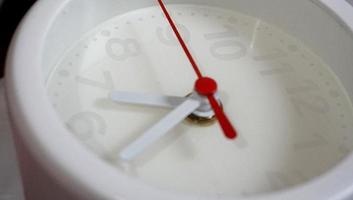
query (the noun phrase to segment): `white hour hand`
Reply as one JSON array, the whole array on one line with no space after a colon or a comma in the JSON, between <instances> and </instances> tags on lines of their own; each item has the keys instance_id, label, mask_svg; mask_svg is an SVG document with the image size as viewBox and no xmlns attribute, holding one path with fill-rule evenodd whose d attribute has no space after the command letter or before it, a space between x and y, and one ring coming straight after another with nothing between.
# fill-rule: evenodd
<instances>
[{"instance_id":1,"label":"white hour hand","mask_svg":"<svg viewBox=\"0 0 353 200\"><path fill-rule=\"evenodd\" d=\"M120 158L123 160L128 161L133 159L140 154L147 148L155 142L175 126L186 118L190 114L194 111L200 106L200 102L192 99L187 99L180 105L172 111L166 116L148 130L139 138L120 152Z\"/></svg>"},{"instance_id":2,"label":"white hour hand","mask_svg":"<svg viewBox=\"0 0 353 200\"><path fill-rule=\"evenodd\" d=\"M116 102L131 104L151 106L169 108L174 108L178 106L183 103L186 99L186 97L180 97L161 95L141 94L137 93L120 91L115 91L111 93L111 99Z\"/></svg>"}]
</instances>

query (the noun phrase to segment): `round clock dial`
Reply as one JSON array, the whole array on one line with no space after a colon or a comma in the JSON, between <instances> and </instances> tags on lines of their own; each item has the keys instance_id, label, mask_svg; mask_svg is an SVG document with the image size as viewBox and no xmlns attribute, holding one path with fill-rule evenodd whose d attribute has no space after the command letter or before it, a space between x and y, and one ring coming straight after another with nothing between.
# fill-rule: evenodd
<instances>
[{"instance_id":1,"label":"round clock dial","mask_svg":"<svg viewBox=\"0 0 353 200\"><path fill-rule=\"evenodd\" d=\"M305 44L282 30L259 19L236 12L219 8L193 5L167 5L180 32L204 74L217 80L219 101L238 133L238 138L230 140L221 135L221 130L216 123L199 124L189 120L184 120L140 153L127 161L119 156L124 149L171 112L174 108L118 102L111 98L113 93L141 95L142 99L157 96L171 96L184 98L193 92L196 77L160 7L150 7L129 12L115 17L99 25L76 43L63 55L47 80L47 86L50 99L58 114L72 133L98 155L130 176L141 180L149 184L166 190L217 197L224 196L230 197L256 195L285 189L313 179L332 168L350 153L353 148L352 126L353 110L349 98L339 80L324 62Z\"/></svg>"}]
</instances>

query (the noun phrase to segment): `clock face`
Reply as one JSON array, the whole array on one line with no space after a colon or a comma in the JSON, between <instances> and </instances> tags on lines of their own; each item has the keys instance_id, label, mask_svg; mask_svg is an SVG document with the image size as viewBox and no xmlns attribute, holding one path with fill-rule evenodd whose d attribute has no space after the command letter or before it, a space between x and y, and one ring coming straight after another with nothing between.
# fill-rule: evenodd
<instances>
[{"instance_id":1,"label":"clock face","mask_svg":"<svg viewBox=\"0 0 353 200\"><path fill-rule=\"evenodd\" d=\"M196 77L169 25L159 7L152 7L136 10L113 18L98 26L72 45L58 62L47 81L48 94L56 111L69 130L83 143L100 157L115 166L127 175L159 188L184 193L218 197L228 197L256 195L285 189L308 181L322 174L332 168L348 155L353 148L352 126L353 118L353 111L351 102L339 80L322 60L302 42L291 36L280 29L261 20L232 11L213 7L189 5L168 5L169 10L187 44L204 74L213 77L218 83L220 101L230 120L236 128L239 135L235 140L229 140L222 136L217 122L204 125L196 124L186 120L180 123L137 156L127 162L122 160L119 155L124 149L170 112L173 108L164 108L115 102L110 97L112 92L121 91L141 94L164 95L184 97L193 92Z\"/></svg>"}]
</instances>

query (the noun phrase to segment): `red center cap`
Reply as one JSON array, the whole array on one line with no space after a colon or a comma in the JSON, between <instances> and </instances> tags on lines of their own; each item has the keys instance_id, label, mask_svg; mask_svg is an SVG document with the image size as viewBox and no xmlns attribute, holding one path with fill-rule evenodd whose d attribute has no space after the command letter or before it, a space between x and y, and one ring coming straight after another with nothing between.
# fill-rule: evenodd
<instances>
[{"instance_id":1,"label":"red center cap","mask_svg":"<svg viewBox=\"0 0 353 200\"><path fill-rule=\"evenodd\" d=\"M207 77L202 77L197 80L195 84L195 89L200 95L209 96L207 95L212 95L217 92L217 83L214 79Z\"/></svg>"}]
</instances>

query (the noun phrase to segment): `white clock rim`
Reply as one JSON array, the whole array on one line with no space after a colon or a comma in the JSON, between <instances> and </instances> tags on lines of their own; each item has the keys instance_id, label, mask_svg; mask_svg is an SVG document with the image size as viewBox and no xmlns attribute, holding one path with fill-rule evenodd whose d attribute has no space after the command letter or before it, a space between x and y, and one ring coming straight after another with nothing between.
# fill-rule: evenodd
<instances>
[{"instance_id":1,"label":"white clock rim","mask_svg":"<svg viewBox=\"0 0 353 200\"><path fill-rule=\"evenodd\" d=\"M108 199L114 198L119 199L146 199L146 195L156 199L198 199L194 197L186 196L159 191L149 186L142 184L135 180L130 179L105 162L96 157L68 134L66 129L58 118L48 100L46 90L41 81L41 50L44 46L45 34L58 13L59 8L64 7L69 0L63 1L40 1L36 3L18 29L10 49L7 62L6 83L7 97L15 138L23 143L35 157L55 179L69 190L75 189L71 192L79 193L84 197L92 197ZM337 199L344 197L353 189L353 173L345 173L351 171L350 167L353 166L353 156L351 155L332 170L317 179L288 190L265 195L266 199L315 199L335 194L332 198ZM346 25L349 30L353 33L353 21L349 20L353 18L353 8L344 0L335 1L324 0L315 2L331 11L342 24ZM90 167L81 167L82 163ZM87 176L94 173L96 176ZM342 181L337 184L337 180ZM254 197L249 199L258 199Z\"/></svg>"}]
</instances>

